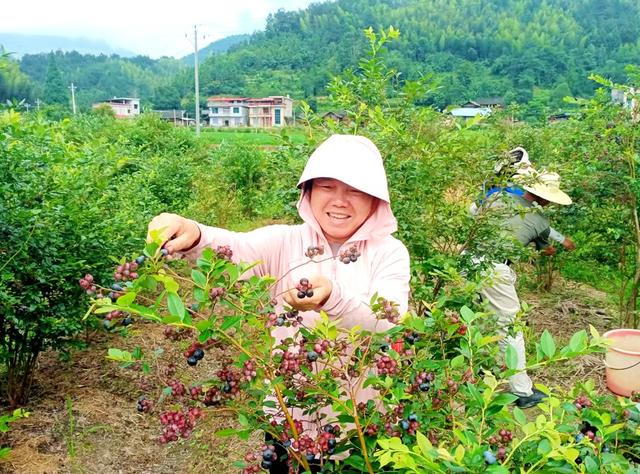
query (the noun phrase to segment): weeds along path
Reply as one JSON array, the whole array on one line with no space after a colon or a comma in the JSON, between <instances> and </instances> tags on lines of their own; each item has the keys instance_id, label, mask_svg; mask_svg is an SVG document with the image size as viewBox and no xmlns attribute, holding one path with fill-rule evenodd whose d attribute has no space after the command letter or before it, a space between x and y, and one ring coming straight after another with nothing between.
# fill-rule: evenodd
<instances>
[{"instance_id":1,"label":"weeds along path","mask_svg":"<svg viewBox=\"0 0 640 474\"><path fill-rule=\"evenodd\" d=\"M91 335L92 345L86 350L74 352L70 361L62 362L54 352L42 355L33 398L26 408L32 415L13 424L10 432L2 436L2 444L12 447L13 451L9 458L0 462L0 473L43 474L79 472L88 473L128 473L169 474L195 472L236 473L233 462L244 457L249 445L259 445L259 433L246 443L234 438L219 438L213 434L222 428L233 426L236 421L233 415L210 412L199 424L190 439L168 445L160 445L161 426L156 412L149 414L137 413L136 400L143 393L159 396L166 385L164 373L173 361L182 379L196 382L195 375L201 380L213 375L223 354L222 350L212 349L195 371L187 366L178 346L165 340L160 326L138 322L128 337L95 333ZM161 346L164 350L153 365L150 376L142 376L140 370L121 368L118 363L105 359L108 348L114 346L129 350L139 345L143 351ZM172 407L168 400L160 407L163 411Z\"/></svg>"}]
</instances>

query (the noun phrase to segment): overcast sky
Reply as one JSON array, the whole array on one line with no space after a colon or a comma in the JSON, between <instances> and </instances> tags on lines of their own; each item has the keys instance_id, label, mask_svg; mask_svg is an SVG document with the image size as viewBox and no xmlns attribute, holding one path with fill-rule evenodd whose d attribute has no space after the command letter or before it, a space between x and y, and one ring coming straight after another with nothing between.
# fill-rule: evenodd
<instances>
[{"instance_id":1,"label":"overcast sky","mask_svg":"<svg viewBox=\"0 0 640 474\"><path fill-rule=\"evenodd\" d=\"M156 58L164 55L180 57L193 51L193 26L197 23L199 31L199 46L233 34L250 33L264 28L267 15L279 9L295 10L307 7L313 0L209 0L205 1L185 0L72 0L3 0L0 12L0 33L49 34L70 37L82 37L104 40L111 45ZM189 34L189 39L185 38L185 34Z\"/></svg>"}]
</instances>

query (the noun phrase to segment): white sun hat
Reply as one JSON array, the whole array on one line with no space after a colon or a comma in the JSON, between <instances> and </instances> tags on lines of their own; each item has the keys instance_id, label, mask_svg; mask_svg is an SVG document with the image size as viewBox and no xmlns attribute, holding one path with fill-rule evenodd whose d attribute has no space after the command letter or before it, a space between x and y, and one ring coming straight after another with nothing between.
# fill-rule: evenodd
<instances>
[{"instance_id":1,"label":"white sun hat","mask_svg":"<svg viewBox=\"0 0 640 474\"><path fill-rule=\"evenodd\" d=\"M389 194L386 176L381 155L375 144L366 137L354 135L335 135L331 136L320 145L311 155L298 182L298 188L307 181L317 178L331 178L336 179L350 186L388 203L390 202Z\"/></svg>"},{"instance_id":2,"label":"white sun hat","mask_svg":"<svg viewBox=\"0 0 640 474\"><path fill-rule=\"evenodd\" d=\"M520 170L518 176L518 180L523 189L550 202L562 205L568 205L572 203L572 199L564 192L560 188L560 176L554 172L543 171L537 172L531 169Z\"/></svg>"}]
</instances>

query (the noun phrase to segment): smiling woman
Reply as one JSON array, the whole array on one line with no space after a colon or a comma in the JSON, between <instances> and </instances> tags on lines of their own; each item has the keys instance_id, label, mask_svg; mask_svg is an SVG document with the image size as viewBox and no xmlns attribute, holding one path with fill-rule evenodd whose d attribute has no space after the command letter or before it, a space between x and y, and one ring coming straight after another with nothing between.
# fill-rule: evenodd
<instances>
[{"instance_id":1,"label":"smiling woman","mask_svg":"<svg viewBox=\"0 0 640 474\"><path fill-rule=\"evenodd\" d=\"M356 232L360 227L371 215L377 204L377 198L365 193L338 180L330 178L320 178L312 181L310 200L311 209L331 247L339 246Z\"/></svg>"},{"instance_id":2,"label":"smiling woman","mask_svg":"<svg viewBox=\"0 0 640 474\"><path fill-rule=\"evenodd\" d=\"M197 258L206 247L230 246L234 262L259 262L243 276L274 276L277 280L271 290L277 314L286 312L285 303L299 312L301 327L312 327L321 319L320 311L324 311L339 327L350 329L357 326L367 331L382 332L394 327L394 322L376 317L368 304L374 294L396 304L399 314L407 311L409 283L409 256L405 246L391 235L398 228L390 206L386 176L381 156L376 146L364 136L334 135L321 144L309 158L298 184L301 192L297 208L303 221L302 225L278 225L263 227L247 233L240 233L202 225L175 214L161 214L151 221L148 231L162 231L165 249L171 253L178 252L191 259ZM322 431L322 426L337 421L336 414L328 407L311 415L292 408L292 416L303 423L305 433L315 439ZM276 346L300 340L299 327L275 326L272 331ZM357 389L356 402L365 402L373 397L373 388ZM273 473L288 472L287 464L275 461L269 470ZM274 412L273 417L278 420L283 413ZM344 384L357 383L346 379Z\"/></svg>"}]
</instances>

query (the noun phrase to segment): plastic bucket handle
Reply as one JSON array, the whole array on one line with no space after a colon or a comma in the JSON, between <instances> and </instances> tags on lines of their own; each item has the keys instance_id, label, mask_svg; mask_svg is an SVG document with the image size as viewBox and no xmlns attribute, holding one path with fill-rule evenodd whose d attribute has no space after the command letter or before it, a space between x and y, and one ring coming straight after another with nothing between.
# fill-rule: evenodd
<instances>
[{"instance_id":1,"label":"plastic bucket handle","mask_svg":"<svg viewBox=\"0 0 640 474\"><path fill-rule=\"evenodd\" d=\"M640 361L637 362L627 367L613 367L607 364L606 361L604 363L607 368L611 370L627 370L635 367L639 365L640 365Z\"/></svg>"}]
</instances>

